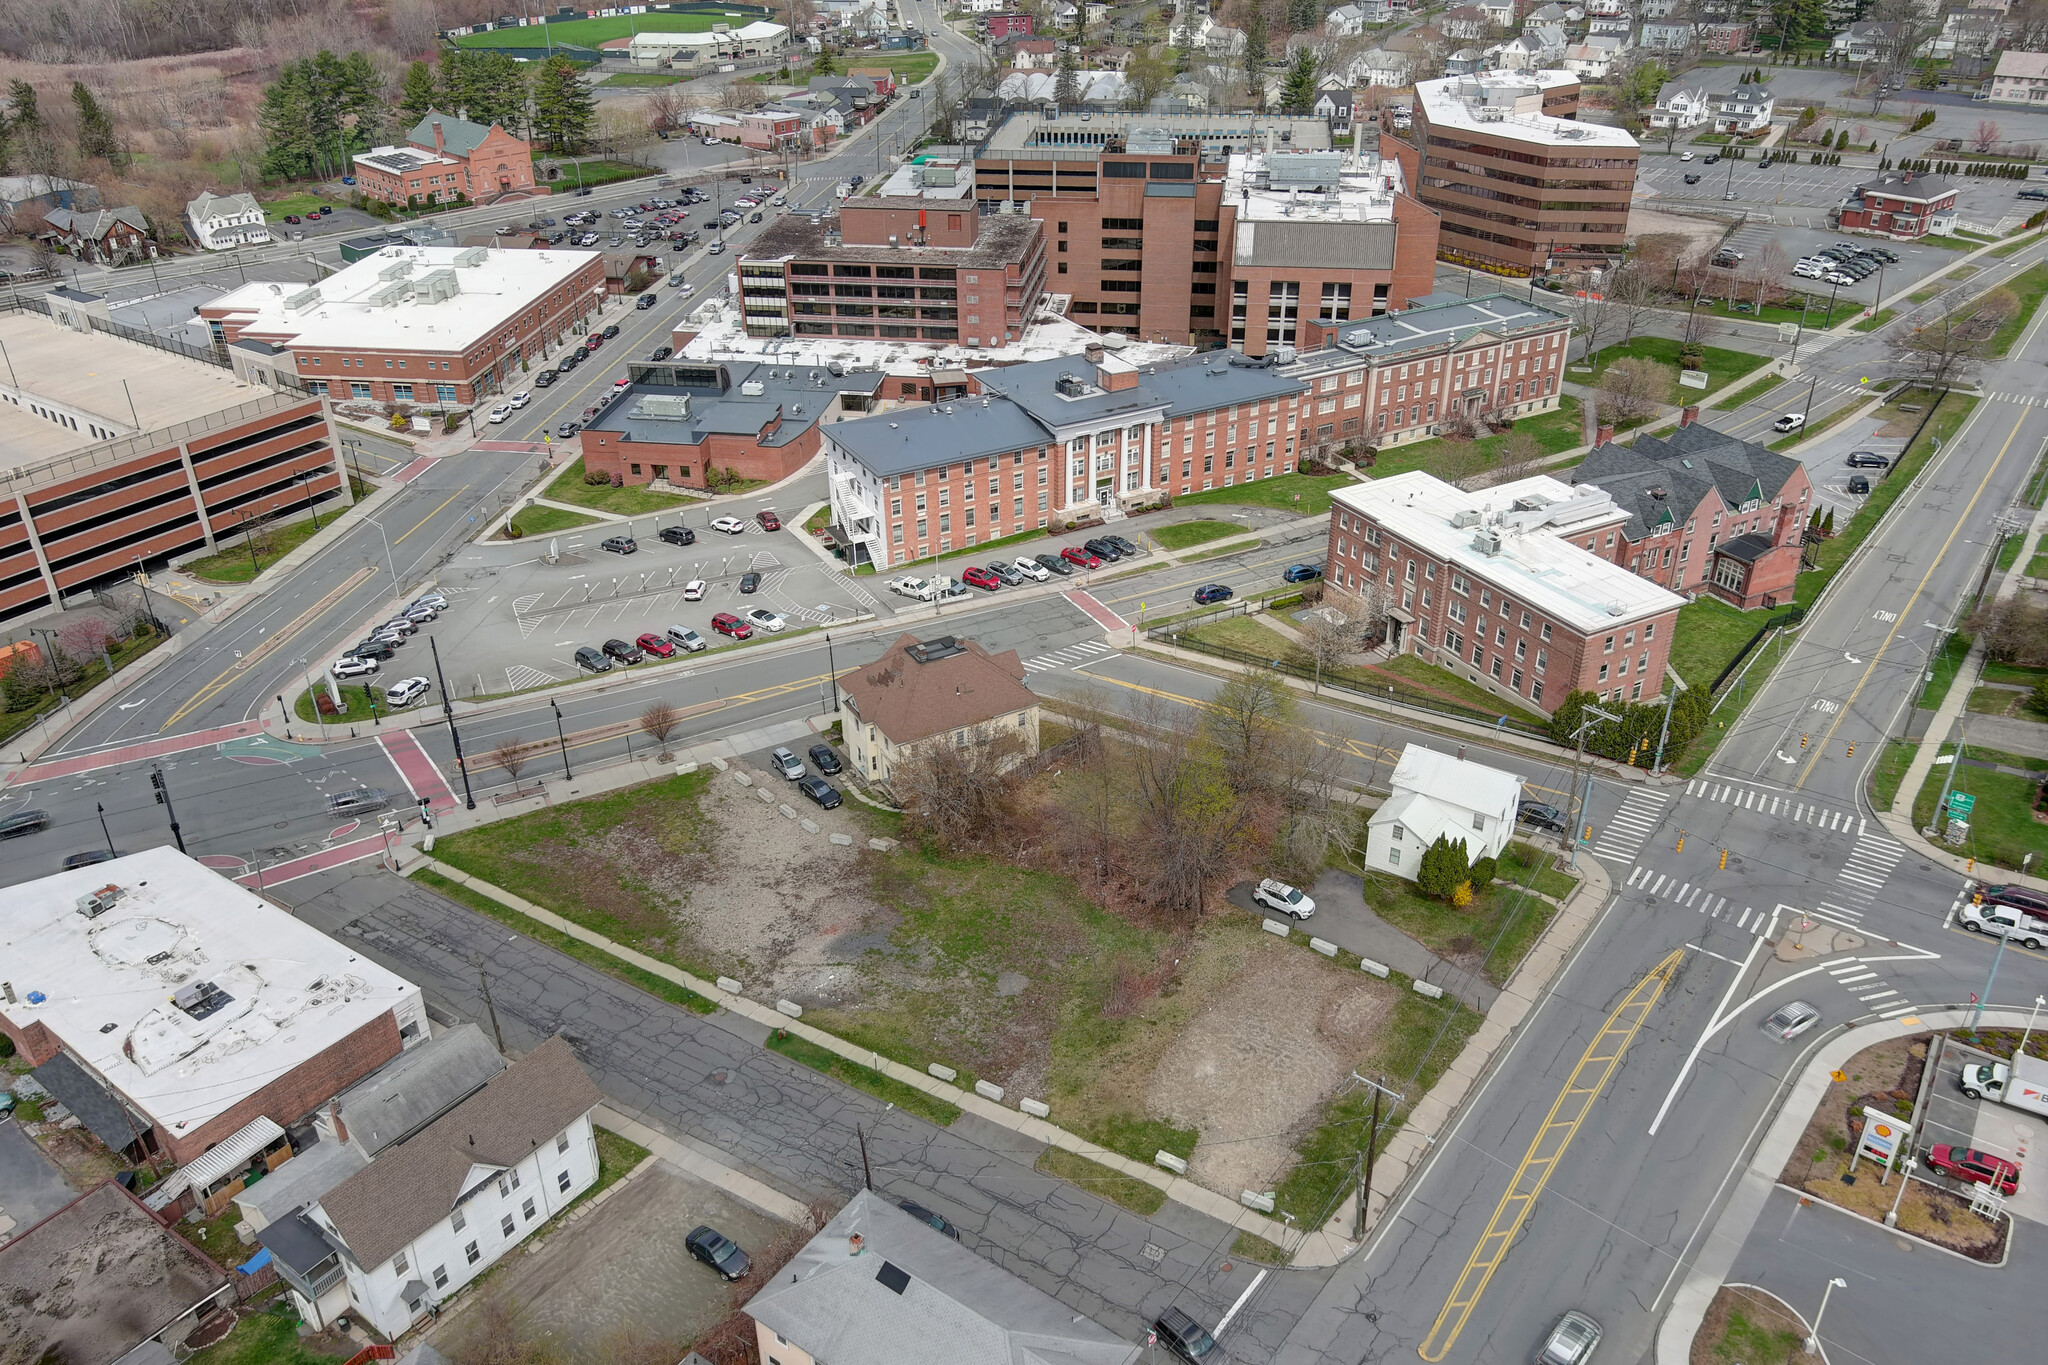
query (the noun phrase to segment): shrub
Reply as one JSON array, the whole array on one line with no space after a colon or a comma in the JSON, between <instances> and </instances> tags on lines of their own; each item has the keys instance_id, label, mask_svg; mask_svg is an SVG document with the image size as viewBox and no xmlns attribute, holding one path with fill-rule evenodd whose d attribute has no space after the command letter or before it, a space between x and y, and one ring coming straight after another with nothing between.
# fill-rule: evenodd
<instances>
[{"instance_id":1,"label":"shrub","mask_svg":"<svg viewBox=\"0 0 2048 1365\"><path fill-rule=\"evenodd\" d=\"M507 524L505 534L508 539L520 539L525 533L515 520Z\"/></svg>"},{"instance_id":2,"label":"shrub","mask_svg":"<svg viewBox=\"0 0 2048 1365\"><path fill-rule=\"evenodd\" d=\"M1460 909L1468 907L1471 903L1473 898L1473 887L1471 881L1462 881L1454 889L1450 899L1453 906Z\"/></svg>"},{"instance_id":3,"label":"shrub","mask_svg":"<svg viewBox=\"0 0 2048 1365\"><path fill-rule=\"evenodd\" d=\"M615 471L610 474L609 479L610 486L615 489L623 488L623 475L619 472Z\"/></svg>"},{"instance_id":4,"label":"shrub","mask_svg":"<svg viewBox=\"0 0 2048 1365\"><path fill-rule=\"evenodd\" d=\"M1424 853L1418 871L1417 886L1420 893L1439 900L1451 900L1461 886L1468 886L1469 868L1467 848L1464 840L1452 841L1440 834Z\"/></svg>"},{"instance_id":5,"label":"shrub","mask_svg":"<svg viewBox=\"0 0 2048 1365\"><path fill-rule=\"evenodd\" d=\"M1496 860L1490 856L1483 856L1472 864L1470 871L1470 885L1476 889L1483 889L1494 881L1497 875L1498 869Z\"/></svg>"},{"instance_id":6,"label":"shrub","mask_svg":"<svg viewBox=\"0 0 2048 1365\"><path fill-rule=\"evenodd\" d=\"M589 486L609 485L611 476L605 472L586 468L583 477L583 482Z\"/></svg>"}]
</instances>

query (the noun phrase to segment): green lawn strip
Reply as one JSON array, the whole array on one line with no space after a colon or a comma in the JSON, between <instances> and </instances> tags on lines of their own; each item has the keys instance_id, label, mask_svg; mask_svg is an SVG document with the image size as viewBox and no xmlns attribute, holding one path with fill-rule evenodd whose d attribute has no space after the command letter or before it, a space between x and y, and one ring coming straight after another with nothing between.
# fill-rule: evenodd
<instances>
[{"instance_id":1,"label":"green lawn strip","mask_svg":"<svg viewBox=\"0 0 2048 1365\"><path fill-rule=\"evenodd\" d=\"M1714 347L1703 347L1703 364L1710 381L1704 390L1675 390L1674 397L1693 403L1701 402L1728 385L1767 363L1767 356ZM1681 349L1678 339L1661 337L1636 337L1625 345L1611 345L1603 348L1593 356L1595 370L1591 383L1595 386L1607 367L1615 361L1627 357L1646 359L1672 368L1675 385Z\"/></svg>"},{"instance_id":2,"label":"green lawn strip","mask_svg":"<svg viewBox=\"0 0 2048 1365\"><path fill-rule=\"evenodd\" d=\"M474 910L518 930L530 938L693 1013L710 1014L718 1008L716 1003L665 977L652 973L603 949L536 920L470 887L425 868L413 874L413 879ZM437 842L436 857L441 855L443 846Z\"/></svg>"},{"instance_id":3,"label":"green lawn strip","mask_svg":"<svg viewBox=\"0 0 2048 1365\"><path fill-rule=\"evenodd\" d=\"M600 518L587 514L544 505L535 504L521 509L511 518L511 526L516 527L522 536L542 535L599 523ZM500 532L499 538L510 538Z\"/></svg>"},{"instance_id":4,"label":"green lawn strip","mask_svg":"<svg viewBox=\"0 0 2048 1365\"><path fill-rule=\"evenodd\" d=\"M1285 1249L1270 1241L1248 1231L1240 1231L1232 1242L1231 1252L1232 1258L1270 1265L1285 1265L1291 1259Z\"/></svg>"},{"instance_id":5,"label":"green lawn strip","mask_svg":"<svg viewBox=\"0 0 2048 1365\"><path fill-rule=\"evenodd\" d=\"M1756 694L1755 686L1739 686L1734 697L1721 696L1713 715L1713 723L1698 736L1682 755L1667 762L1667 769L1683 777L1693 777L1710 762L1721 740L1738 721L1750 699ZM1767 678L1788 652L1795 637L1791 632L1781 631L1760 647L1743 676L1759 679ZM1731 679L1731 688L1738 685ZM1711 676L1701 686L1712 681Z\"/></svg>"},{"instance_id":6,"label":"green lawn strip","mask_svg":"<svg viewBox=\"0 0 2048 1365\"><path fill-rule=\"evenodd\" d=\"M1145 533L1156 543L1169 550L1179 550L1221 538L1243 534L1253 529L1228 522L1209 520L1197 520L1163 525Z\"/></svg>"},{"instance_id":7,"label":"green lawn strip","mask_svg":"<svg viewBox=\"0 0 2048 1365\"><path fill-rule=\"evenodd\" d=\"M1381 665L1383 669L1416 686L1445 694L1465 705L1494 716L1506 715L1512 719L1540 727L1548 724L1547 718L1507 700L1449 670L1426 662L1417 656L1404 654ZM1331 675L1341 678L1357 671L1348 669L1337 669Z\"/></svg>"},{"instance_id":8,"label":"green lawn strip","mask_svg":"<svg viewBox=\"0 0 2048 1365\"><path fill-rule=\"evenodd\" d=\"M1411 979L1396 971L1388 980L1401 994L1375 1048L1352 1068L1362 1075L1385 1077L1388 1085L1408 1096L1408 1104L1396 1110L1383 1103L1379 1140L1381 1151L1422 1095L1426 1094L1481 1024L1482 1016L1447 997L1433 1002L1412 993ZM1297 1161L1276 1188L1276 1213L1291 1213L1299 1227L1319 1226L1352 1186L1357 1154L1363 1151L1373 1106L1370 1090L1354 1087L1324 1103L1319 1122L1296 1146Z\"/></svg>"},{"instance_id":9,"label":"green lawn strip","mask_svg":"<svg viewBox=\"0 0 2048 1365\"><path fill-rule=\"evenodd\" d=\"M551 183L557 187L580 185L585 188L593 188L607 184L633 179L659 176L663 173L657 168L610 160L598 160L576 163L554 163L560 172Z\"/></svg>"},{"instance_id":10,"label":"green lawn strip","mask_svg":"<svg viewBox=\"0 0 2048 1365\"><path fill-rule=\"evenodd\" d=\"M1968 655L1972 639L1959 631L1948 635L1941 647L1929 660L1926 671L1932 674L1926 681L1918 702L1918 709L1938 710Z\"/></svg>"},{"instance_id":11,"label":"green lawn strip","mask_svg":"<svg viewBox=\"0 0 2048 1365\"><path fill-rule=\"evenodd\" d=\"M1999 572L2011 571L2025 545L2025 535L2022 533L2005 536L1995 565Z\"/></svg>"},{"instance_id":12,"label":"green lawn strip","mask_svg":"<svg viewBox=\"0 0 2048 1365\"><path fill-rule=\"evenodd\" d=\"M278 1312L265 1309L242 1317L222 1341L189 1357L185 1365L334 1365L345 1358L341 1353L327 1354L308 1349L298 1337L299 1318L295 1312Z\"/></svg>"},{"instance_id":13,"label":"green lawn strip","mask_svg":"<svg viewBox=\"0 0 2048 1365\"><path fill-rule=\"evenodd\" d=\"M688 78L668 73L648 72L631 72L610 75L597 84L608 87L661 87L683 82Z\"/></svg>"},{"instance_id":14,"label":"green lawn strip","mask_svg":"<svg viewBox=\"0 0 2048 1365\"><path fill-rule=\"evenodd\" d=\"M2037 578L2048 578L2048 552L2040 552L2031 557L2025 571L2026 577ZM2014 541L2021 537L2013 537Z\"/></svg>"},{"instance_id":15,"label":"green lawn strip","mask_svg":"<svg viewBox=\"0 0 2048 1365\"><path fill-rule=\"evenodd\" d=\"M2003 358L2029 325L2044 295L2048 295L2048 262L2035 266L2001 286L2017 294L2021 307L1994 335L1986 348L1987 355Z\"/></svg>"},{"instance_id":16,"label":"green lawn strip","mask_svg":"<svg viewBox=\"0 0 2048 1365\"><path fill-rule=\"evenodd\" d=\"M361 679L337 683L342 710L323 717L316 711L315 693L325 695L327 690L324 684L301 691L295 700L294 712L299 720L309 725L326 725L371 724L378 716L389 717L393 710L383 698L384 683L368 683L369 693L376 698L374 711Z\"/></svg>"},{"instance_id":17,"label":"green lawn strip","mask_svg":"<svg viewBox=\"0 0 2048 1365\"><path fill-rule=\"evenodd\" d=\"M808 1040L778 1029L768 1039L767 1046L780 1054L941 1127L950 1126L963 1112L959 1107L905 1083L883 1075Z\"/></svg>"},{"instance_id":18,"label":"green lawn strip","mask_svg":"<svg viewBox=\"0 0 2048 1365\"><path fill-rule=\"evenodd\" d=\"M2009 256L2039 240L2038 232L2034 230L2025 230L2025 235L1994 249L1988 253L1991 257L2003 258Z\"/></svg>"},{"instance_id":19,"label":"green lawn strip","mask_svg":"<svg viewBox=\"0 0 2048 1365\"><path fill-rule=\"evenodd\" d=\"M637 15L587 18L539 25L516 26L468 34L452 39L457 46L543 48L566 45L593 49L603 42L644 32L698 33L711 31L715 23L729 22L724 16L705 13L681 14L645 13Z\"/></svg>"},{"instance_id":20,"label":"green lawn strip","mask_svg":"<svg viewBox=\"0 0 2048 1365\"><path fill-rule=\"evenodd\" d=\"M1516 419L1512 431L1467 442L1452 442L1437 438L1413 442L1380 452L1369 469L1369 477L1382 478L1419 469L1432 471L1448 458L1461 467L1477 456L1489 465L1499 460L1504 445L1517 433L1534 438L1541 456L1554 456L1584 444L1583 421L1578 398L1568 394L1559 397L1559 406L1552 411Z\"/></svg>"},{"instance_id":21,"label":"green lawn strip","mask_svg":"<svg viewBox=\"0 0 2048 1365\"><path fill-rule=\"evenodd\" d=\"M216 541L221 547L216 554L188 562L182 571L204 581L218 583L249 583L262 569L271 566L316 534L314 521L311 517L258 531L253 557L245 535L233 533ZM325 530L333 525L335 518L329 515L319 518L318 529Z\"/></svg>"},{"instance_id":22,"label":"green lawn strip","mask_svg":"<svg viewBox=\"0 0 2048 1365\"><path fill-rule=\"evenodd\" d=\"M1896 309L1883 309L1878 312L1854 324L1851 329L1857 332L1868 333L1877 330L1892 321L1897 315Z\"/></svg>"},{"instance_id":23,"label":"green lawn strip","mask_svg":"<svg viewBox=\"0 0 2048 1365\"><path fill-rule=\"evenodd\" d=\"M583 456L579 456L564 468L539 496L615 515L634 516L671 510L687 505L695 500L688 497L656 492L647 486L628 484L615 489L608 484L591 485L584 482L585 468Z\"/></svg>"},{"instance_id":24,"label":"green lawn strip","mask_svg":"<svg viewBox=\"0 0 2048 1365\"><path fill-rule=\"evenodd\" d=\"M1955 771L1952 790L1975 796L1967 839L1954 851L2005 868L2017 869L2048 854L2048 826L2033 819L2033 805L2038 783L2032 778L1964 765ZM1914 826L1922 830L1935 822L1936 806L1951 765L1937 764L1932 766L1914 803ZM1971 748L1965 752L1968 758L2036 769L2048 766L2048 761ZM1943 744L1941 754L1953 753L1953 745Z\"/></svg>"},{"instance_id":25,"label":"green lawn strip","mask_svg":"<svg viewBox=\"0 0 2048 1365\"><path fill-rule=\"evenodd\" d=\"M1891 810L1899 787L1918 750L1918 742L1890 740L1871 773L1869 783L1873 804L1879 812Z\"/></svg>"},{"instance_id":26,"label":"green lawn strip","mask_svg":"<svg viewBox=\"0 0 2048 1365\"><path fill-rule=\"evenodd\" d=\"M35 724L41 716L60 704L46 689L26 708L0 713L0 743ZM117 674L169 637L152 633L137 636L128 641L113 645L109 650ZM80 676L60 688L61 694L76 701L108 677L104 660L96 657L81 664Z\"/></svg>"},{"instance_id":27,"label":"green lawn strip","mask_svg":"<svg viewBox=\"0 0 2048 1365\"><path fill-rule=\"evenodd\" d=\"M1034 1166L1039 1172L1060 1178L1087 1192L1148 1218L1157 1213L1166 1201L1166 1192L1151 1184L1059 1147L1047 1147ZM1280 1264L1286 1260L1283 1252Z\"/></svg>"},{"instance_id":28,"label":"green lawn strip","mask_svg":"<svg viewBox=\"0 0 2048 1365\"><path fill-rule=\"evenodd\" d=\"M1405 879L1385 874L1367 873L1364 888L1366 902L1378 916L1445 958L1468 958L1476 954L1486 954L1484 974L1493 985L1501 985L1510 977L1522 954L1554 914L1557 908L1542 898L1524 893L1520 886L1500 880L1475 893L1472 903L1463 909L1421 895Z\"/></svg>"},{"instance_id":29,"label":"green lawn strip","mask_svg":"<svg viewBox=\"0 0 2048 1365\"><path fill-rule=\"evenodd\" d=\"M1733 411L1770 392L1786 381L1783 375L1771 374L1747 386L1741 393L1729 396L1711 405L1714 411Z\"/></svg>"},{"instance_id":30,"label":"green lawn strip","mask_svg":"<svg viewBox=\"0 0 2048 1365\"><path fill-rule=\"evenodd\" d=\"M937 67L938 54L929 52L862 52L840 53L835 60L841 73L863 68L887 68L893 73L899 86L920 83Z\"/></svg>"},{"instance_id":31,"label":"green lawn strip","mask_svg":"<svg viewBox=\"0 0 2048 1365\"><path fill-rule=\"evenodd\" d=\"M1229 487L1175 496L1172 505L1242 505L1270 507L1294 512L1302 516L1321 516L1329 511L1329 491L1356 482L1348 475L1311 475L1296 473L1253 481Z\"/></svg>"},{"instance_id":32,"label":"green lawn strip","mask_svg":"<svg viewBox=\"0 0 2048 1365\"><path fill-rule=\"evenodd\" d=\"M2009 683L2030 688L2048 677L2048 668L2023 665L1999 661L1986 661L1982 668L1981 681L1988 683Z\"/></svg>"},{"instance_id":33,"label":"green lawn strip","mask_svg":"<svg viewBox=\"0 0 2048 1365\"><path fill-rule=\"evenodd\" d=\"M2011 688L1995 686L1980 686L1972 689L1967 697L1965 710L1975 714L2011 715L2027 694Z\"/></svg>"},{"instance_id":34,"label":"green lawn strip","mask_svg":"<svg viewBox=\"0 0 2048 1365\"><path fill-rule=\"evenodd\" d=\"M1561 901L1567 899L1578 887L1580 879L1555 867L1555 855L1516 840L1509 844L1498 861L1498 878L1500 882L1532 887L1537 892Z\"/></svg>"}]
</instances>

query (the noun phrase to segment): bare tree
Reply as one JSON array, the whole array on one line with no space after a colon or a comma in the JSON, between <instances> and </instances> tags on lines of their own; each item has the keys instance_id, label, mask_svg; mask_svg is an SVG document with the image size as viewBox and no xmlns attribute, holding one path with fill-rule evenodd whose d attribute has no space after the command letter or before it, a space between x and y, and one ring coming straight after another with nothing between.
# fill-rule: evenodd
<instances>
[{"instance_id":1,"label":"bare tree","mask_svg":"<svg viewBox=\"0 0 2048 1365\"><path fill-rule=\"evenodd\" d=\"M1598 384L1600 409L1604 418L1617 422L1628 422L1653 415L1660 406L1669 402L1674 381L1669 368L1648 360L1634 357L1625 357L1611 362L1602 373Z\"/></svg>"},{"instance_id":2,"label":"bare tree","mask_svg":"<svg viewBox=\"0 0 2048 1365\"><path fill-rule=\"evenodd\" d=\"M905 828L924 842L948 853L1009 851L1018 843L1023 745L1013 732L1005 731L987 741L965 745L926 744L892 767L890 785L905 813Z\"/></svg>"},{"instance_id":3,"label":"bare tree","mask_svg":"<svg viewBox=\"0 0 2048 1365\"><path fill-rule=\"evenodd\" d=\"M1988 657L1996 661L2030 664L2048 661L2048 608L2038 605L2024 593L1983 607L1973 614L1965 628L1983 644Z\"/></svg>"},{"instance_id":4,"label":"bare tree","mask_svg":"<svg viewBox=\"0 0 2048 1365\"><path fill-rule=\"evenodd\" d=\"M672 756L667 748L667 741L680 723L681 714L674 706L662 701L655 701L645 708L638 718L638 727L661 747L660 759L667 760Z\"/></svg>"},{"instance_id":5,"label":"bare tree","mask_svg":"<svg viewBox=\"0 0 2048 1365\"><path fill-rule=\"evenodd\" d=\"M1528 431L1514 430L1502 439L1498 451L1498 462L1488 482L1508 482L1538 473L1545 455L1540 444Z\"/></svg>"},{"instance_id":6,"label":"bare tree","mask_svg":"<svg viewBox=\"0 0 2048 1365\"><path fill-rule=\"evenodd\" d=\"M2048 50L2048 0L2023 0L2008 11L2007 16L2010 50L2037 52Z\"/></svg>"},{"instance_id":7,"label":"bare tree","mask_svg":"<svg viewBox=\"0 0 2048 1365\"><path fill-rule=\"evenodd\" d=\"M508 739L498 744L491 753L493 763L505 771L516 785L521 771L533 757L535 746L515 739Z\"/></svg>"},{"instance_id":8,"label":"bare tree","mask_svg":"<svg viewBox=\"0 0 2048 1365\"><path fill-rule=\"evenodd\" d=\"M1651 271L1637 262L1626 262L1615 270L1606 290L1615 310L1620 334L1615 344L1626 347L1652 315L1658 302L1659 286ZM1590 345L1586 354L1592 354Z\"/></svg>"},{"instance_id":9,"label":"bare tree","mask_svg":"<svg viewBox=\"0 0 2048 1365\"><path fill-rule=\"evenodd\" d=\"M1974 150L1981 154L1988 154L2003 138L2002 128L1995 120L1985 119L1978 122L1971 141Z\"/></svg>"},{"instance_id":10,"label":"bare tree","mask_svg":"<svg viewBox=\"0 0 2048 1365\"><path fill-rule=\"evenodd\" d=\"M1911 327L1890 329L1886 337L1894 373L1908 382L1934 388L1951 385L1967 377L1990 354L1990 345L1997 332L2018 313L2019 300L2011 290L2000 287L1975 300L1962 300L1951 293L1935 299L1914 319Z\"/></svg>"},{"instance_id":11,"label":"bare tree","mask_svg":"<svg viewBox=\"0 0 2048 1365\"><path fill-rule=\"evenodd\" d=\"M1191 927L1204 912L1210 893L1223 889L1233 872L1257 858L1267 842L1258 804L1235 795L1215 752L1201 739L1201 721L1184 709L1170 708L1158 698L1139 696L1131 707L1131 716L1148 740L1126 748L1123 785L1129 818L1127 874L1144 903L1171 914L1182 926Z\"/></svg>"},{"instance_id":12,"label":"bare tree","mask_svg":"<svg viewBox=\"0 0 2048 1365\"><path fill-rule=\"evenodd\" d=\"M1279 673L1261 668L1232 676L1211 696L1203 728L1220 755L1227 783L1240 794L1262 790L1269 779L1267 772L1282 731L1294 723L1296 712L1294 696Z\"/></svg>"},{"instance_id":13,"label":"bare tree","mask_svg":"<svg viewBox=\"0 0 2048 1365\"><path fill-rule=\"evenodd\" d=\"M1598 351L1624 322L1622 308L1612 291L1614 280L1630 270L1626 265L1611 273L1600 290L1587 289L1581 298L1567 302L1567 307L1575 322L1579 340L1583 342L1584 354L1589 356Z\"/></svg>"},{"instance_id":14,"label":"bare tree","mask_svg":"<svg viewBox=\"0 0 2048 1365\"><path fill-rule=\"evenodd\" d=\"M1316 683L1319 688L1321 674L1335 669L1347 655L1358 652L1362 633L1358 624L1350 620L1333 606L1325 604L1306 614L1298 624L1303 648L1317 671Z\"/></svg>"}]
</instances>

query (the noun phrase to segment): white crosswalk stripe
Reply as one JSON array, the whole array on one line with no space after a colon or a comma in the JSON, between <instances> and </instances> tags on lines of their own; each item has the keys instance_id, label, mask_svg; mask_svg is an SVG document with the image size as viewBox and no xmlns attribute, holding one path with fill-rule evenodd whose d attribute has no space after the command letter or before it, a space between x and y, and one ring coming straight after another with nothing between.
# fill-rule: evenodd
<instances>
[{"instance_id":1,"label":"white crosswalk stripe","mask_svg":"<svg viewBox=\"0 0 2048 1365\"><path fill-rule=\"evenodd\" d=\"M2013 394L1996 391L1992 391L1988 395L1992 400L2012 403L2024 406L2036 406L2040 401L2039 395L2029 395Z\"/></svg>"},{"instance_id":2,"label":"white crosswalk stripe","mask_svg":"<svg viewBox=\"0 0 2048 1365\"><path fill-rule=\"evenodd\" d=\"M1086 641L1046 654L1023 661L1027 671L1033 672L1055 670L1093 661L1111 652L1111 646L1101 642Z\"/></svg>"},{"instance_id":3,"label":"white crosswalk stripe","mask_svg":"<svg viewBox=\"0 0 2048 1365\"><path fill-rule=\"evenodd\" d=\"M1900 998L1900 992L1889 985L1871 965L1856 957L1848 957L1827 966L1827 973L1861 1003L1875 1012L1882 1018L1890 1018L1909 1012L1914 1006Z\"/></svg>"},{"instance_id":4,"label":"white crosswalk stripe","mask_svg":"<svg viewBox=\"0 0 2048 1365\"><path fill-rule=\"evenodd\" d=\"M1860 832L1866 823L1852 812L1827 807L1783 793L1700 777L1689 782L1685 792L1688 796L1733 806L1759 814L1838 832L1845 832L1854 827Z\"/></svg>"},{"instance_id":5,"label":"white crosswalk stripe","mask_svg":"<svg viewBox=\"0 0 2048 1365\"><path fill-rule=\"evenodd\" d=\"M1880 835L1860 833L1845 865L1838 875L1838 880L1848 885L1854 895L1866 895L1881 889L1906 851L1904 846Z\"/></svg>"},{"instance_id":6,"label":"white crosswalk stripe","mask_svg":"<svg viewBox=\"0 0 2048 1365\"><path fill-rule=\"evenodd\" d=\"M1645 842L1663 820L1669 796L1637 789L1631 792L1601 830L1593 845L1594 852L1600 856L1632 861Z\"/></svg>"}]
</instances>

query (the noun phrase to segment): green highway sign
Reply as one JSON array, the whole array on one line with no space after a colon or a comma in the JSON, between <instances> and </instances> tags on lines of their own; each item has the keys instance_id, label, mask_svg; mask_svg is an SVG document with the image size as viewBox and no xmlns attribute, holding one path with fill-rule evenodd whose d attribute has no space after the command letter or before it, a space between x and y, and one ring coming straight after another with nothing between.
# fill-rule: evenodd
<instances>
[{"instance_id":1,"label":"green highway sign","mask_svg":"<svg viewBox=\"0 0 2048 1365\"><path fill-rule=\"evenodd\" d=\"M1949 815L1951 819L1967 820L1973 810L1975 799L1974 795L1961 792L1951 792L1948 804Z\"/></svg>"}]
</instances>

